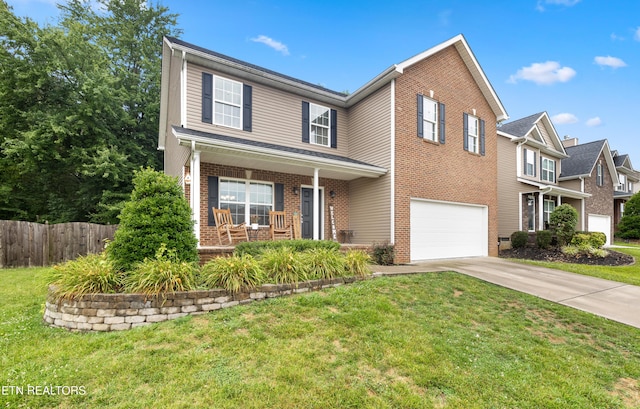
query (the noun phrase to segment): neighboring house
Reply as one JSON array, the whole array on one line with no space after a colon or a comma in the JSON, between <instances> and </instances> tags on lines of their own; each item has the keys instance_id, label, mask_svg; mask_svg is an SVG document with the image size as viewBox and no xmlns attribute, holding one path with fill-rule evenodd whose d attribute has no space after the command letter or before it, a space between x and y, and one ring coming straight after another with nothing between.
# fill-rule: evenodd
<instances>
[{"instance_id":1,"label":"neighboring house","mask_svg":"<svg viewBox=\"0 0 640 409\"><path fill-rule=\"evenodd\" d=\"M607 140L601 140L583 144L579 144L576 138L562 140L568 157L563 159L561 164L562 168L559 179L561 186L580 191L591 195L581 203L582 207L577 207L580 216L578 224L579 229L585 231L599 231L605 233L607 237L607 244L612 244L614 229L614 208L613 201L615 188L619 183L615 164Z\"/></svg>"},{"instance_id":2,"label":"neighboring house","mask_svg":"<svg viewBox=\"0 0 640 409\"><path fill-rule=\"evenodd\" d=\"M265 226L269 209L283 209L289 213L301 212L303 237L315 239L340 238L334 232L353 231L352 242L366 244L388 241L395 244L396 262L453 257L497 255L497 155L496 124L508 116L462 34L398 64L394 64L351 94L336 92L172 38L164 38L163 54L159 146L165 153L165 172L180 178L194 210L195 231L201 247L218 245L211 214L212 207L230 208L237 223L256 215Z\"/></svg>"},{"instance_id":3,"label":"neighboring house","mask_svg":"<svg viewBox=\"0 0 640 409\"><path fill-rule=\"evenodd\" d=\"M558 135L547 113L542 112L498 126L498 160L499 236L507 238L515 231L524 231L533 232L549 228L549 217L557 205L568 203L580 210L584 201L592 195L574 186L560 186L559 177L564 171L563 165L568 156Z\"/></svg>"},{"instance_id":4,"label":"neighboring house","mask_svg":"<svg viewBox=\"0 0 640 409\"><path fill-rule=\"evenodd\" d=\"M636 186L640 180L640 174L634 170L628 154L619 154L615 149L612 153L614 164L615 164L618 178L618 184L614 186L614 230L617 231L617 227L624 213L624 205L636 191Z\"/></svg>"}]
</instances>

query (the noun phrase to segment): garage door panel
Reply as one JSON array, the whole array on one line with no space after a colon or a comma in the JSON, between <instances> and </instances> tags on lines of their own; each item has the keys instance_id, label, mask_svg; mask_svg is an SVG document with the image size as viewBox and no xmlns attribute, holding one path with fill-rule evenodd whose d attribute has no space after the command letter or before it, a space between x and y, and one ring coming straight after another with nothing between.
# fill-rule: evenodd
<instances>
[{"instance_id":1,"label":"garage door panel","mask_svg":"<svg viewBox=\"0 0 640 409\"><path fill-rule=\"evenodd\" d=\"M600 215L590 214L588 216L588 231L593 232L601 232L605 234L607 238L607 245L611 244L611 216Z\"/></svg>"},{"instance_id":2,"label":"garage door panel","mask_svg":"<svg viewBox=\"0 0 640 409\"><path fill-rule=\"evenodd\" d=\"M411 201L411 259L416 261L433 259L478 256L487 256L487 225L488 219L486 207L442 202L435 202L416 200Z\"/></svg>"}]
</instances>

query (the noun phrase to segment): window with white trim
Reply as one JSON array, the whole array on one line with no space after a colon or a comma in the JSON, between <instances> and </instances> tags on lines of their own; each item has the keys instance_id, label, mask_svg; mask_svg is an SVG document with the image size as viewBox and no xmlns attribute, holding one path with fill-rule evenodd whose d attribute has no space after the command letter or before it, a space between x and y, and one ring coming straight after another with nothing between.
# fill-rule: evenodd
<instances>
[{"instance_id":1,"label":"window with white trim","mask_svg":"<svg viewBox=\"0 0 640 409\"><path fill-rule=\"evenodd\" d=\"M627 180L626 175L622 174L618 174L618 177L619 183L616 187L616 191L626 192L627 186Z\"/></svg>"},{"instance_id":2,"label":"window with white trim","mask_svg":"<svg viewBox=\"0 0 640 409\"><path fill-rule=\"evenodd\" d=\"M240 129L242 122L242 96L243 84L239 82L217 76L214 76L214 123L216 124Z\"/></svg>"},{"instance_id":3,"label":"window with white trim","mask_svg":"<svg viewBox=\"0 0 640 409\"><path fill-rule=\"evenodd\" d=\"M330 124L331 110L329 108L311 103L309 104L310 126L310 143L325 146L329 146L330 140Z\"/></svg>"},{"instance_id":4,"label":"window with white trim","mask_svg":"<svg viewBox=\"0 0 640 409\"><path fill-rule=\"evenodd\" d=\"M603 165L600 163L597 164L596 175L596 182L597 186L603 186L604 184Z\"/></svg>"},{"instance_id":5,"label":"window with white trim","mask_svg":"<svg viewBox=\"0 0 640 409\"><path fill-rule=\"evenodd\" d=\"M435 142L438 138L438 120L437 122L438 114L438 103L435 101L425 97L423 97L423 132L424 138Z\"/></svg>"},{"instance_id":6,"label":"window with white trim","mask_svg":"<svg viewBox=\"0 0 640 409\"><path fill-rule=\"evenodd\" d=\"M234 223L238 224L244 222L249 223L252 216L257 216L259 225L269 225L269 211L273 210L274 194L274 188L273 184L245 180L231 179L221 179L219 185L219 207L222 209L230 209Z\"/></svg>"},{"instance_id":7,"label":"window with white trim","mask_svg":"<svg viewBox=\"0 0 640 409\"><path fill-rule=\"evenodd\" d=\"M543 205L543 220L545 223L545 227L549 222L551 213L555 210L556 204L554 200L545 199Z\"/></svg>"},{"instance_id":8,"label":"window with white trim","mask_svg":"<svg viewBox=\"0 0 640 409\"><path fill-rule=\"evenodd\" d=\"M555 183L555 176L556 172L555 168L556 162L553 160L543 157L541 163L542 161L541 172L541 180Z\"/></svg>"},{"instance_id":9,"label":"window with white trim","mask_svg":"<svg viewBox=\"0 0 640 409\"><path fill-rule=\"evenodd\" d=\"M467 121L468 129L468 133L467 137L468 143L468 148L469 152L479 153L479 120L476 116L468 115Z\"/></svg>"},{"instance_id":10,"label":"window with white trim","mask_svg":"<svg viewBox=\"0 0 640 409\"><path fill-rule=\"evenodd\" d=\"M528 149L524 149L525 163L524 170L524 174L527 176L536 176L535 168L536 156L535 152Z\"/></svg>"}]
</instances>

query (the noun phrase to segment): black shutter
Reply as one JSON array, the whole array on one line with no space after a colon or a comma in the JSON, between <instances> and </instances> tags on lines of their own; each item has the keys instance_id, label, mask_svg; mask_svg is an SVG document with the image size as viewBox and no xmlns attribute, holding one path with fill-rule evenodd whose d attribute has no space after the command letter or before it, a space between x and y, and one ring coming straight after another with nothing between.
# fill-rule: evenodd
<instances>
[{"instance_id":1,"label":"black shutter","mask_svg":"<svg viewBox=\"0 0 640 409\"><path fill-rule=\"evenodd\" d=\"M535 151L534 153L534 157L533 164L534 168L533 171L533 175L531 176L537 176L537 155Z\"/></svg>"},{"instance_id":2,"label":"black shutter","mask_svg":"<svg viewBox=\"0 0 640 409\"><path fill-rule=\"evenodd\" d=\"M309 143L310 135L309 136L310 130L310 119L309 106L309 102L302 101L302 143Z\"/></svg>"},{"instance_id":3,"label":"black shutter","mask_svg":"<svg viewBox=\"0 0 640 409\"><path fill-rule=\"evenodd\" d=\"M250 132L252 131L252 87L248 85L244 84L243 87L243 130Z\"/></svg>"},{"instance_id":4,"label":"black shutter","mask_svg":"<svg viewBox=\"0 0 640 409\"><path fill-rule=\"evenodd\" d=\"M207 73L203 72L202 75L202 122L208 123L212 123L213 107L213 78L212 74Z\"/></svg>"},{"instance_id":5,"label":"black shutter","mask_svg":"<svg viewBox=\"0 0 640 409\"><path fill-rule=\"evenodd\" d=\"M527 175L527 149L525 148L523 148L523 159L524 157L523 164L523 175Z\"/></svg>"},{"instance_id":6,"label":"black shutter","mask_svg":"<svg viewBox=\"0 0 640 409\"><path fill-rule=\"evenodd\" d=\"M423 111L423 97L421 94L417 94L417 136L421 138L425 137L424 136Z\"/></svg>"},{"instance_id":7,"label":"black shutter","mask_svg":"<svg viewBox=\"0 0 640 409\"><path fill-rule=\"evenodd\" d=\"M469 151L468 142L468 115L467 113L463 113L463 147L465 151Z\"/></svg>"},{"instance_id":8,"label":"black shutter","mask_svg":"<svg viewBox=\"0 0 640 409\"><path fill-rule=\"evenodd\" d=\"M276 183L274 186L274 193L275 199L274 203L275 207L274 211L283 211L284 209L284 184Z\"/></svg>"},{"instance_id":9,"label":"black shutter","mask_svg":"<svg viewBox=\"0 0 640 409\"><path fill-rule=\"evenodd\" d=\"M209 176L208 179L208 226L215 226L215 219L213 213L213 207L217 208L219 206L218 201L218 176Z\"/></svg>"},{"instance_id":10,"label":"black shutter","mask_svg":"<svg viewBox=\"0 0 640 409\"><path fill-rule=\"evenodd\" d=\"M479 148L481 156L485 156L485 121L483 120L479 120L479 124L480 130L479 129L480 135L480 143Z\"/></svg>"},{"instance_id":11,"label":"black shutter","mask_svg":"<svg viewBox=\"0 0 640 409\"><path fill-rule=\"evenodd\" d=\"M440 102L439 107L439 120L440 124L439 135L439 143L444 144L446 139L445 136L446 129L445 124L445 104Z\"/></svg>"},{"instance_id":12,"label":"black shutter","mask_svg":"<svg viewBox=\"0 0 640 409\"><path fill-rule=\"evenodd\" d=\"M331 148L337 148L337 111L331 108L330 113L330 143Z\"/></svg>"}]
</instances>

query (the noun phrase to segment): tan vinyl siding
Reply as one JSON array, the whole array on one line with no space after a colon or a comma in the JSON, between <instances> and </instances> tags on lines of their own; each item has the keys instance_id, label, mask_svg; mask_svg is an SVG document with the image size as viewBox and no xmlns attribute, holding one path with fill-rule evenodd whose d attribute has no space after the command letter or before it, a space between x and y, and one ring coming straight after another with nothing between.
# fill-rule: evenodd
<instances>
[{"instance_id":1,"label":"tan vinyl siding","mask_svg":"<svg viewBox=\"0 0 640 409\"><path fill-rule=\"evenodd\" d=\"M317 104L337 110L338 117L338 131L337 149L302 142L302 101L318 102L259 84L243 82L252 86L252 132L248 132L234 128L205 123L201 121L202 115L201 109L202 97L202 71L217 75L214 71L208 70L193 64L188 64L187 87L187 127L191 129L269 143L322 152L344 156L348 156L348 142L347 137L348 131L346 114L344 109L322 103ZM224 74L220 77L242 82L241 79Z\"/></svg>"},{"instance_id":2,"label":"tan vinyl siding","mask_svg":"<svg viewBox=\"0 0 640 409\"><path fill-rule=\"evenodd\" d=\"M181 77L181 57L176 53L171 59L171 65L169 81L168 113L165 133L166 131L164 158L164 170L166 174L173 176L182 177L182 168L188 160L190 153L189 149L178 145L178 142L171 129L172 125L180 126L181 116L180 110L181 108L180 83Z\"/></svg>"},{"instance_id":3,"label":"tan vinyl siding","mask_svg":"<svg viewBox=\"0 0 640 409\"><path fill-rule=\"evenodd\" d=\"M551 136L548 132L547 128L540 123L539 122L538 127L538 128L540 132L545 143L551 148L555 148L555 145Z\"/></svg>"},{"instance_id":4,"label":"tan vinyl siding","mask_svg":"<svg viewBox=\"0 0 640 409\"><path fill-rule=\"evenodd\" d=\"M578 179L571 179L573 180L562 181L559 185L564 188L570 189L578 191L582 191L581 188L581 181Z\"/></svg>"},{"instance_id":5,"label":"tan vinyl siding","mask_svg":"<svg viewBox=\"0 0 640 409\"><path fill-rule=\"evenodd\" d=\"M391 162L390 146L391 118L391 99L390 84L349 109L349 121L348 126L351 131L349 143L350 148L349 157L389 169ZM390 220L391 216L391 175L387 174L379 178L370 179L362 178L349 182L350 198L349 219L350 229L354 230L354 242L365 243L381 242L387 240L391 240Z\"/></svg>"},{"instance_id":6,"label":"tan vinyl siding","mask_svg":"<svg viewBox=\"0 0 640 409\"><path fill-rule=\"evenodd\" d=\"M507 138L502 136L498 135L498 220L498 236L503 237L507 237L519 229L520 215L519 206L520 200L520 191L523 190L523 184L517 181L517 163L516 152L517 146Z\"/></svg>"}]
</instances>

